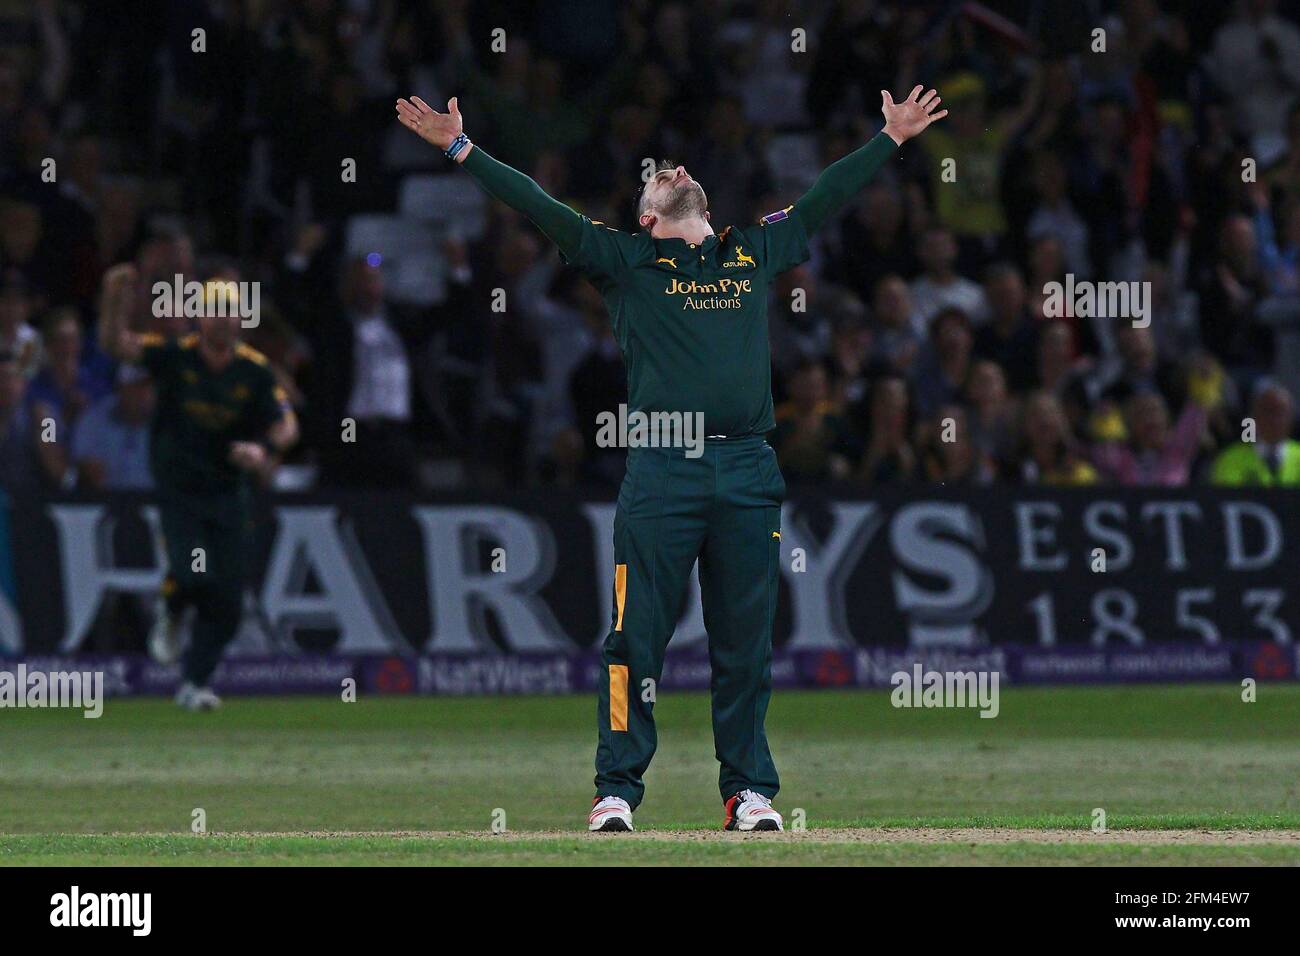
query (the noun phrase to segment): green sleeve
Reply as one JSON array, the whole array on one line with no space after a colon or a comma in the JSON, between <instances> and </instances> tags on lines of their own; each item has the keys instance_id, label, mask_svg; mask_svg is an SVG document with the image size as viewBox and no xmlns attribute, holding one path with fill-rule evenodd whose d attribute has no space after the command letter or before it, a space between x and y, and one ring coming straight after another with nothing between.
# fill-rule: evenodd
<instances>
[{"instance_id":1,"label":"green sleeve","mask_svg":"<svg viewBox=\"0 0 1300 956\"><path fill-rule=\"evenodd\" d=\"M807 235L801 218L794 206L786 208L763 217L759 221L760 228L756 231L750 230L745 233L757 248L760 266L771 276L775 276L810 259Z\"/></svg>"},{"instance_id":2,"label":"green sleeve","mask_svg":"<svg viewBox=\"0 0 1300 956\"><path fill-rule=\"evenodd\" d=\"M253 429L260 437L285 415L292 407L287 394L277 382L274 373L268 368L259 368L257 379L257 391L252 408L253 422Z\"/></svg>"},{"instance_id":3,"label":"green sleeve","mask_svg":"<svg viewBox=\"0 0 1300 956\"><path fill-rule=\"evenodd\" d=\"M864 146L835 162L823 171L808 192L794 204L807 233L811 234L842 208L863 188L869 183L879 169L898 147L892 138L881 132Z\"/></svg>"},{"instance_id":4,"label":"green sleeve","mask_svg":"<svg viewBox=\"0 0 1300 956\"><path fill-rule=\"evenodd\" d=\"M644 262L654 245L643 238L628 235L582 215L546 194L533 179L494 159L475 145L463 165L487 192L528 217L556 244L565 260L575 266L601 289L618 283L628 270Z\"/></svg>"},{"instance_id":5,"label":"green sleeve","mask_svg":"<svg viewBox=\"0 0 1300 956\"><path fill-rule=\"evenodd\" d=\"M575 256L582 239L583 217L568 206L552 198L530 177L496 160L475 144L462 166L480 185L486 192L528 217L568 257Z\"/></svg>"}]
</instances>

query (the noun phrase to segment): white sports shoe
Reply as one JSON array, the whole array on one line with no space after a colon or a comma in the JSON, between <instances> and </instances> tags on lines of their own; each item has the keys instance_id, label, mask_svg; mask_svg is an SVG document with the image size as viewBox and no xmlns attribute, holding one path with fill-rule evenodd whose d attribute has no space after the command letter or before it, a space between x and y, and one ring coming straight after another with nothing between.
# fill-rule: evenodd
<instances>
[{"instance_id":1,"label":"white sports shoe","mask_svg":"<svg viewBox=\"0 0 1300 956\"><path fill-rule=\"evenodd\" d=\"M631 832L633 828L631 807L623 798L608 796L594 799L592 809L589 815L589 832Z\"/></svg>"},{"instance_id":2,"label":"white sports shoe","mask_svg":"<svg viewBox=\"0 0 1300 956\"><path fill-rule=\"evenodd\" d=\"M209 687L199 687L189 682L184 682L178 691L175 700L178 705L187 710L194 712L211 711L219 709L221 705L221 700Z\"/></svg>"},{"instance_id":3,"label":"white sports shoe","mask_svg":"<svg viewBox=\"0 0 1300 956\"><path fill-rule=\"evenodd\" d=\"M154 624L148 636L147 647L150 655L158 664L168 665L173 664L179 659L181 652L181 615L170 615L164 598L159 598L156 603Z\"/></svg>"},{"instance_id":4,"label":"white sports shoe","mask_svg":"<svg viewBox=\"0 0 1300 956\"><path fill-rule=\"evenodd\" d=\"M783 817L772 807L770 798L751 790L744 790L732 796L725 804L726 816L723 829L730 831L783 831Z\"/></svg>"}]
</instances>

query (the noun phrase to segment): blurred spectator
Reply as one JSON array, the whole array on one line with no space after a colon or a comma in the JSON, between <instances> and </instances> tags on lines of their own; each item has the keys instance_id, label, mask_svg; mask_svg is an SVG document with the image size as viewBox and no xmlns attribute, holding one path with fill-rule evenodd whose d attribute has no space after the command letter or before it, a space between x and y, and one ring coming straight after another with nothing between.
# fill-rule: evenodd
<instances>
[{"instance_id":1,"label":"blurred spectator","mask_svg":"<svg viewBox=\"0 0 1300 956\"><path fill-rule=\"evenodd\" d=\"M859 407L866 399L871 378L880 371L871 361L873 350L873 334L865 318L865 311L860 301L853 297L854 309L845 311L836 321L832 339L830 366L833 385L833 402L841 410Z\"/></svg>"},{"instance_id":2,"label":"blurred spectator","mask_svg":"<svg viewBox=\"0 0 1300 956\"><path fill-rule=\"evenodd\" d=\"M919 255L923 268L922 275L911 284L911 292L918 332L923 334L931 319L942 309L953 308L961 310L969 317L983 319L986 311L983 292L978 284L957 274L955 270L958 249L952 231L938 226L925 230L920 242Z\"/></svg>"},{"instance_id":3,"label":"blurred spectator","mask_svg":"<svg viewBox=\"0 0 1300 956\"><path fill-rule=\"evenodd\" d=\"M588 483L613 489L622 481L626 456L626 449L600 447L597 443L597 420L602 413L617 413L620 406L628 402L626 375L618 345L608 318L603 312L589 311L583 314L592 336L592 346L586 355L574 368L568 380L569 397L574 409L574 422L585 445L581 474Z\"/></svg>"},{"instance_id":4,"label":"blurred spectator","mask_svg":"<svg viewBox=\"0 0 1300 956\"><path fill-rule=\"evenodd\" d=\"M906 374L916 357L923 340L908 287L900 277L890 275L879 280L874 291L872 303L872 328L874 347L873 358L883 366L889 367L896 372Z\"/></svg>"},{"instance_id":5,"label":"blurred spectator","mask_svg":"<svg viewBox=\"0 0 1300 956\"><path fill-rule=\"evenodd\" d=\"M1300 30L1277 15L1275 0L1235 0L1233 19L1214 34L1212 49L1206 61L1213 79L1225 90L1249 89L1253 92L1234 111L1239 131L1251 137L1251 150L1266 161L1279 152L1287 109L1300 90Z\"/></svg>"},{"instance_id":6,"label":"blurred spectator","mask_svg":"<svg viewBox=\"0 0 1300 956\"><path fill-rule=\"evenodd\" d=\"M1280 234L1275 229L1270 207L1268 190L1261 184L1257 184L1250 194L1256 206L1254 224L1263 278L1264 293L1272 295L1300 295L1300 199L1290 197L1282 207L1282 229Z\"/></svg>"},{"instance_id":7,"label":"blurred spectator","mask_svg":"<svg viewBox=\"0 0 1300 956\"><path fill-rule=\"evenodd\" d=\"M936 314L930 322L929 339L923 348L912 375L917 413L922 419L931 416L939 407L959 400L970 372L973 340L969 317L959 308L947 307Z\"/></svg>"},{"instance_id":8,"label":"blurred spectator","mask_svg":"<svg viewBox=\"0 0 1300 956\"><path fill-rule=\"evenodd\" d=\"M1049 283L1064 282L1066 275L1063 247L1059 239L1051 235L1042 235L1030 241L1027 258L1028 265L1027 282L1030 299L1030 310L1036 319L1044 317L1043 303L1048 294Z\"/></svg>"},{"instance_id":9,"label":"blurred spectator","mask_svg":"<svg viewBox=\"0 0 1300 956\"><path fill-rule=\"evenodd\" d=\"M1228 486L1300 486L1300 443L1291 437L1294 423L1294 402L1288 390L1276 383L1264 383L1256 392L1251 408L1254 430L1253 440L1239 442L1223 450L1213 462L1211 479L1214 484Z\"/></svg>"},{"instance_id":10,"label":"blurred spectator","mask_svg":"<svg viewBox=\"0 0 1300 956\"><path fill-rule=\"evenodd\" d=\"M1169 178L1153 155L1155 130L1154 104L1142 99L1134 106L1118 90L1107 90L1095 100L1090 111L1086 149L1077 164L1076 203L1088 226L1089 259L1094 272L1103 277L1120 278L1138 272L1142 251L1163 258L1169 254L1178 222L1178 210ZM1151 90L1143 88L1144 97Z\"/></svg>"},{"instance_id":11,"label":"blurred spectator","mask_svg":"<svg viewBox=\"0 0 1300 956\"><path fill-rule=\"evenodd\" d=\"M769 333L773 358L777 368L784 376L804 361L826 355L831 342L831 325L821 303L821 284L811 264L804 263L784 273L773 283L769 311Z\"/></svg>"},{"instance_id":12,"label":"blurred spectator","mask_svg":"<svg viewBox=\"0 0 1300 956\"><path fill-rule=\"evenodd\" d=\"M1286 139L1285 152L1277 163L1268 168L1263 180L1269 189L1277 193L1282 200L1291 200L1300 199L1300 97L1297 97L1290 108L1287 116L1285 132Z\"/></svg>"},{"instance_id":13,"label":"blurred spectator","mask_svg":"<svg viewBox=\"0 0 1300 956\"><path fill-rule=\"evenodd\" d=\"M123 365L118 368L116 391L95 401L81 418L72 438L71 462L77 473L78 487L89 490L147 490L153 487L149 458L150 425L155 399L153 384L146 372L138 366Z\"/></svg>"},{"instance_id":14,"label":"blurred spectator","mask_svg":"<svg viewBox=\"0 0 1300 956\"><path fill-rule=\"evenodd\" d=\"M809 360L801 364L794 372L790 386L790 399L776 409L777 426L770 439L784 474L792 481L808 481L842 480L849 477L852 449L849 442L846 425L837 412L833 402L825 367L818 361Z\"/></svg>"},{"instance_id":15,"label":"blurred spectator","mask_svg":"<svg viewBox=\"0 0 1300 956\"><path fill-rule=\"evenodd\" d=\"M988 116L986 83L974 72L963 72L943 77L939 83L951 122L934 127L921 145L928 155L937 219L963 244L963 258L969 260L997 252L1008 226L1002 205L1001 160L1014 133L1027 121L1036 105L1037 84L1027 84L1025 98L1017 110ZM962 305L974 314L968 303L948 303Z\"/></svg>"},{"instance_id":16,"label":"blurred spectator","mask_svg":"<svg viewBox=\"0 0 1300 956\"><path fill-rule=\"evenodd\" d=\"M412 487L416 479L416 455L409 426L412 422L413 374L402 322L385 301L384 277L380 267L357 257L348 264L342 291L343 311L331 321L323 323L314 351L320 383L313 397L323 416L322 427L332 434L319 436L324 480L342 485L364 484L389 487ZM344 438L347 421L355 424L353 441Z\"/></svg>"},{"instance_id":17,"label":"blurred spectator","mask_svg":"<svg viewBox=\"0 0 1300 956\"><path fill-rule=\"evenodd\" d=\"M1008 392L1006 378L1002 368L992 361L981 360L973 363L964 398L971 411L969 422L972 442L985 458L997 468L1001 470L1014 454L1017 437L1017 409Z\"/></svg>"},{"instance_id":18,"label":"blurred spectator","mask_svg":"<svg viewBox=\"0 0 1300 956\"><path fill-rule=\"evenodd\" d=\"M27 379L35 374L43 358L40 336L30 323L31 303L25 282L15 273L6 273L0 279L0 351L7 353L16 364L22 376Z\"/></svg>"},{"instance_id":19,"label":"blurred spectator","mask_svg":"<svg viewBox=\"0 0 1300 956\"><path fill-rule=\"evenodd\" d=\"M1171 429L1167 404L1157 392L1143 392L1129 398L1124 408L1127 439L1102 443L1094 451L1093 459L1100 471L1111 480L1124 485L1154 485L1175 486L1187 483L1191 466L1197 452L1206 421L1206 410L1197 402L1189 402Z\"/></svg>"},{"instance_id":20,"label":"blurred spectator","mask_svg":"<svg viewBox=\"0 0 1300 956\"><path fill-rule=\"evenodd\" d=\"M22 401L25 383L20 366L12 353L0 351L0 488L11 493L33 491L41 486L41 463L37 453L36 438L29 413Z\"/></svg>"},{"instance_id":21,"label":"blurred spectator","mask_svg":"<svg viewBox=\"0 0 1300 956\"><path fill-rule=\"evenodd\" d=\"M1010 263L999 263L990 267L985 282L986 295L989 306L989 320L975 332L974 351L978 357L995 363L1004 370L1008 385L1015 391L1023 391L1033 386L1038 333L1028 306L1029 299L1022 274Z\"/></svg>"},{"instance_id":22,"label":"blurred spectator","mask_svg":"<svg viewBox=\"0 0 1300 956\"><path fill-rule=\"evenodd\" d=\"M56 279L56 258L45 239L43 215L39 206L33 203L12 199L0 204L0 268L6 276L15 275L21 278L29 291L44 305L49 295L62 284Z\"/></svg>"},{"instance_id":23,"label":"blurred spectator","mask_svg":"<svg viewBox=\"0 0 1300 956\"><path fill-rule=\"evenodd\" d=\"M1257 307L1264 290L1254 229L1248 216L1237 214L1229 217L1221 226L1218 255L1201 282L1200 331L1203 344L1219 358L1234 377L1241 391L1248 392L1253 379L1271 369L1273 349L1273 334L1271 329L1258 320Z\"/></svg>"},{"instance_id":24,"label":"blurred spectator","mask_svg":"<svg viewBox=\"0 0 1300 956\"><path fill-rule=\"evenodd\" d=\"M859 470L860 480L872 485L910 481L916 476L917 460L909 439L911 424L911 405L906 383L901 377L884 376L876 380L869 397L869 429L866 448Z\"/></svg>"},{"instance_id":25,"label":"blurred spectator","mask_svg":"<svg viewBox=\"0 0 1300 956\"><path fill-rule=\"evenodd\" d=\"M1055 236L1061 244L1065 268L1079 278L1090 278L1092 270L1088 248L1089 239L1087 226L1068 198L1066 168L1061 158L1051 153L1041 153L1035 160L1033 172L1035 190L1038 198L1038 204L1031 215L1026 228L1027 237L1031 240L1044 236Z\"/></svg>"},{"instance_id":26,"label":"blurred spectator","mask_svg":"<svg viewBox=\"0 0 1300 956\"><path fill-rule=\"evenodd\" d=\"M94 342L86 342L75 310L68 308L53 311L44 323L45 361L27 389L28 403L44 405L65 428L75 431L79 417L88 406L108 394L112 387L112 362L98 350Z\"/></svg>"},{"instance_id":27,"label":"blurred spectator","mask_svg":"<svg viewBox=\"0 0 1300 956\"><path fill-rule=\"evenodd\" d=\"M1099 400L1122 404L1135 394L1154 390L1164 398L1169 407L1181 408L1185 394L1181 369L1175 362L1162 360L1158 353L1152 326L1141 327L1124 323L1116 329L1115 336L1118 352L1118 361L1099 374L1091 387L1098 394Z\"/></svg>"},{"instance_id":28,"label":"blurred spectator","mask_svg":"<svg viewBox=\"0 0 1300 956\"><path fill-rule=\"evenodd\" d=\"M987 484L993 480L995 473L988 456L973 439L966 410L958 405L946 405L939 409L935 422L931 426L924 457L925 473L928 480L944 485Z\"/></svg>"},{"instance_id":29,"label":"blurred spectator","mask_svg":"<svg viewBox=\"0 0 1300 956\"><path fill-rule=\"evenodd\" d=\"M1069 326L1064 321L1054 320L1044 324L1038 339L1036 375L1036 389L1051 394L1058 399L1072 429L1078 431L1087 412L1086 365L1076 360Z\"/></svg>"},{"instance_id":30,"label":"blurred spectator","mask_svg":"<svg viewBox=\"0 0 1300 956\"><path fill-rule=\"evenodd\" d=\"M1151 328L1155 337L1160 359L1175 362L1182 360L1190 350L1190 346L1198 339L1196 332L1196 294L1184 287L1185 257L1180 255L1177 272L1166 264L1155 260L1149 261L1143 275L1143 280L1151 284Z\"/></svg>"},{"instance_id":31,"label":"blurred spectator","mask_svg":"<svg viewBox=\"0 0 1300 956\"><path fill-rule=\"evenodd\" d=\"M1014 460L1009 463L1012 477L1027 484L1069 486L1097 484L1099 478L1098 473L1084 458L1073 437L1067 418L1059 400L1050 393L1040 391L1032 394L1025 402L1022 419L1020 447Z\"/></svg>"},{"instance_id":32,"label":"blurred spectator","mask_svg":"<svg viewBox=\"0 0 1300 956\"><path fill-rule=\"evenodd\" d=\"M834 259L827 267L830 275L851 288L865 301L878 281L887 274L914 275L918 272L917 242L910 232L903 189L896 183L873 182L867 188L854 213L845 219L841 232L840 244Z\"/></svg>"},{"instance_id":33,"label":"blurred spectator","mask_svg":"<svg viewBox=\"0 0 1300 956\"><path fill-rule=\"evenodd\" d=\"M533 440L544 447L551 444L557 431L573 430L575 425L569 379L573 370L590 351L594 334L598 335L605 322L605 308L599 292L574 269L539 268L532 278L538 284L550 282L546 295L528 294L524 307L527 311L541 350L543 381L536 405L537 431Z\"/></svg>"}]
</instances>

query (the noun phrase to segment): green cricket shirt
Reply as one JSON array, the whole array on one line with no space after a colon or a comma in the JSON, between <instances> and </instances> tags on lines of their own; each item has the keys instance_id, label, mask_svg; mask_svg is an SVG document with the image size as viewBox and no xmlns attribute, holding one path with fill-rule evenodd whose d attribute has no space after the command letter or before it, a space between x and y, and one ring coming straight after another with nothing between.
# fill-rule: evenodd
<instances>
[{"instance_id":1,"label":"green cricket shirt","mask_svg":"<svg viewBox=\"0 0 1300 956\"><path fill-rule=\"evenodd\" d=\"M680 239L656 239L642 232L631 236L584 217L578 249L567 256L603 293L628 374L629 411L703 413L704 435L732 437L765 433L775 426L771 393L767 307L770 282L776 275L808 259L807 238L798 216L787 212L774 222L744 230L731 227L696 244Z\"/></svg>"},{"instance_id":2,"label":"green cricket shirt","mask_svg":"<svg viewBox=\"0 0 1300 956\"><path fill-rule=\"evenodd\" d=\"M159 489L191 493L227 493L242 490L246 474L228 461L232 441L260 441L288 407L287 395L279 388L266 358L247 345L237 345L235 357L219 372L212 370L200 353L196 334L167 340L160 336L143 336L141 363L152 374L157 390L157 404L151 432L151 468Z\"/></svg>"},{"instance_id":3,"label":"green cricket shirt","mask_svg":"<svg viewBox=\"0 0 1300 956\"><path fill-rule=\"evenodd\" d=\"M696 245L681 239L657 239L645 233L627 234L581 215L547 195L532 179L500 163L475 146L462 165L487 192L528 216L596 286L604 297L627 369L630 412L703 413L705 436L761 435L775 428L772 400L767 305L770 284L777 275L809 259L808 236L864 186L897 147L884 133L824 170L812 188L794 204L744 228L730 227Z\"/></svg>"}]
</instances>

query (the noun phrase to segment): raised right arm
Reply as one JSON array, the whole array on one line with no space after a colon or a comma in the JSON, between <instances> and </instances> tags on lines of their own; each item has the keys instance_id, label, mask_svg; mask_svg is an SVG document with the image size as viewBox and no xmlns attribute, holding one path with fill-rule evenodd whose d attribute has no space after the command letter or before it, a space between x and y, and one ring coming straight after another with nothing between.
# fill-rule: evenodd
<instances>
[{"instance_id":1,"label":"raised right arm","mask_svg":"<svg viewBox=\"0 0 1300 956\"><path fill-rule=\"evenodd\" d=\"M577 212L548 195L532 178L493 158L474 144L466 143L454 157L486 192L528 217L568 257L576 256L581 239L583 220ZM463 133L463 124L456 97L448 101L448 113L438 113L416 96L409 101L404 98L397 100L397 115L402 123L426 141L444 151Z\"/></svg>"},{"instance_id":2,"label":"raised right arm","mask_svg":"<svg viewBox=\"0 0 1300 956\"><path fill-rule=\"evenodd\" d=\"M129 328L130 306L134 297L137 274L134 264L124 263L108 268L103 278L99 303L98 340L101 350L116 360L130 363L139 362L143 348L142 338Z\"/></svg>"},{"instance_id":3,"label":"raised right arm","mask_svg":"<svg viewBox=\"0 0 1300 956\"><path fill-rule=\"evenodd\" d=\"M896 104L888 91L882 89L882 111L886 120L884 128L864 146L842 158L823 170L809 191L794 204L809 235L843 209L854 196L869 183L879 169L905 141L917 135L935 121L947 116L947 110L935 111L942 100L933 89L922 97L923 86L917 85L903 102Z\"/></svg>"},{"instance_id":4,"label":"raised right arm","mask_svg":"<svg viewBox=\"0 0 1300 956\"><path fill-rule=\"evenodd\" d=\"M480 148L470 147L471 153L461 164L486 192L525 215L570 258L576 256L582 230L582 217L570 207L547 194L532 178L493 158Z\"/></svg>"}]
</instances>

